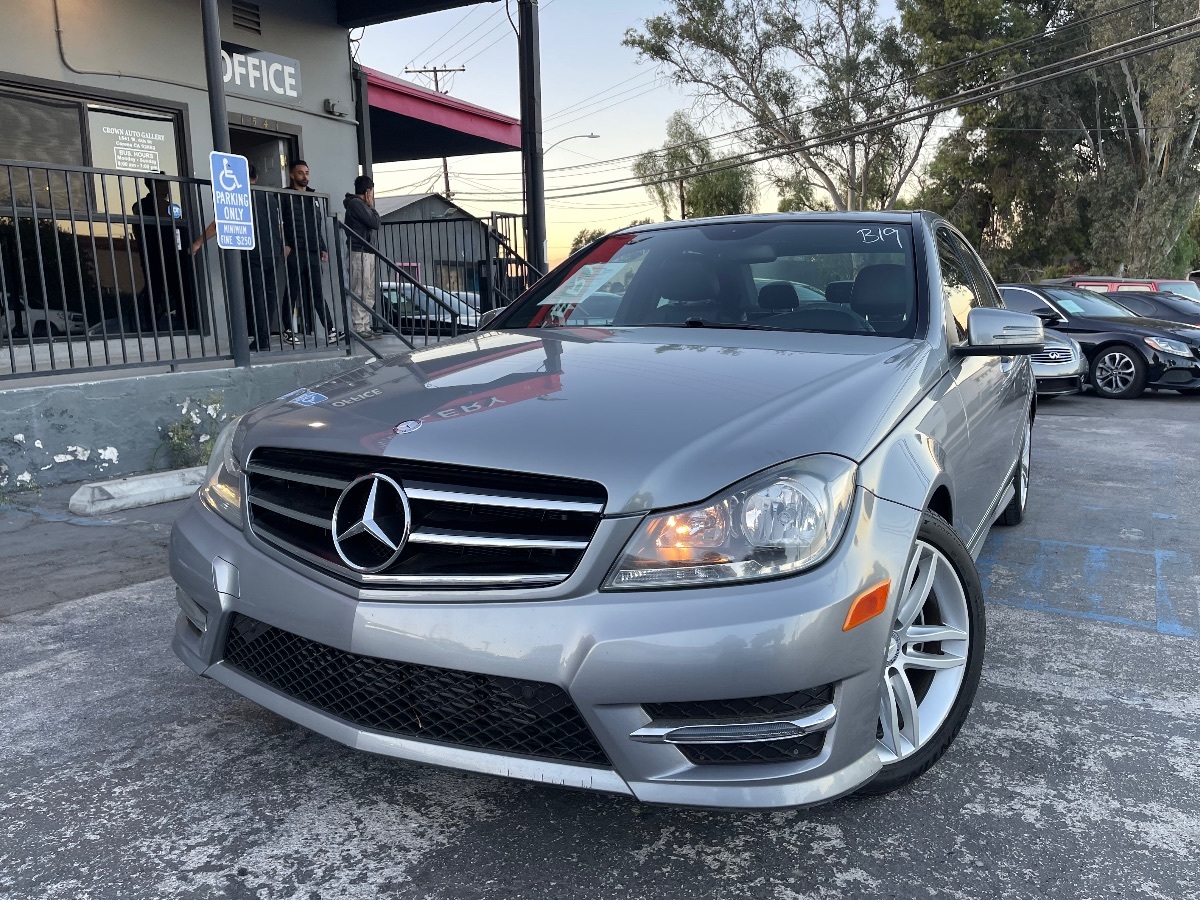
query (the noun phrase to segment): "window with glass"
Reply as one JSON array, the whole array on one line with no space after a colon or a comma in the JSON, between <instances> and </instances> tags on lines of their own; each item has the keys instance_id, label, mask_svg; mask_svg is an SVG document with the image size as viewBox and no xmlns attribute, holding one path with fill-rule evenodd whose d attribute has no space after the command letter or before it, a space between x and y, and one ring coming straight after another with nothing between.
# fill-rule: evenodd
<instances>
[{"instance_id":1,"label":"window with glass","mask_svg":"<svg viewBox=\"0 0 1200 900\"><path fill-rule=\"evenodd\" d=\"M956 342L966 341L968 335L967 322L970 310L980 306L969 272L956 250L954 236L946 227L937 230L937 244L943 295L950 310L956 333Z\"/></svg>"},{"instance_id":2,"label":"window with glass","mask_svg":"<svg viewBox=\"0 0 1200 900\"><path fill-rule=\"evenodd\" d=\"M1117 317L1122 318L1137 317L1133 313L1115 301L1089 290L1075 288L1047 287L1046 292L1060 308L1071 315L1087 317Z\"/></svg>"},{"instance_id":3,"label":"window with glass","mask_svg":"<svg viewBox=\"0 0 1200 900\"><path fill-rule=\"evenodd\" d=\"M543 286L532 291L497 322L501 328L595 326L628 327L700 327L914 337L919 323L912 231L909 225L814 220L698 224L610 236L593 247Z\"/></svg>"}]
</instances>

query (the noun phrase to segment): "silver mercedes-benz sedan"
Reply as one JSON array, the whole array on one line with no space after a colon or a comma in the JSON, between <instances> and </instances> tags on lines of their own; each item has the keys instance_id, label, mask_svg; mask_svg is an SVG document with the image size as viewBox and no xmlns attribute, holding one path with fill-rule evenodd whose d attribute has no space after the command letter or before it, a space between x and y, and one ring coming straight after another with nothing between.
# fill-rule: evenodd
<instances>
[{"instance_id":1,"label":"silver mercedes-benz sedan","mask_svg":"<svg viewBox=\"0 0 1200 900\"><path fill-rule=\"evenodd\" d=\"M1027 502L1035 389L1028 356L1043 346L1040 320L1006 309L977 255L950 225L928 213L740 216L639 227L604 237L571 257L479 332L293 392L240 417L216 441L206 483L174 528L170 554L180 607L173 649L190 668L294 721L354 748L442 766L624 794L644 801L712 807L771 808L819 803L856 790L884 793L917 778L947 750L968 715L984 660L984 604L974 560L993 521L1020 522Z\"/></svg>"}]
</instances>

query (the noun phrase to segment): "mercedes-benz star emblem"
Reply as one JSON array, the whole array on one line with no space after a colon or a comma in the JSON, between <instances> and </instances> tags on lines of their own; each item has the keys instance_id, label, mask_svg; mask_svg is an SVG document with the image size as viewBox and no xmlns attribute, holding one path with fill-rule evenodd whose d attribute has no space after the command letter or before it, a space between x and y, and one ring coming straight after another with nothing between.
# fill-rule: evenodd
<instances>
[{"instance_id":1,"label":"mercedes-benz star emblem","mask_svg":"<svg viewBox=\"0 0 1200 900\"><path fill-rule=\"evenodd\" d=\"M372 473L358 478L343 490L335 506L331 525L335 550L346 565L359 572L372 573L381 571L392 565L402 553L411 531L411 518L408 499L400 484L384 474Z\"/></svg>"},{"instance_id":2,"label":"mercedes-benz star emblem","mask_svg":"<svg viewBox=\"0 0 1200 900\"><path fill-rule=\"evenodd\" d=\"M399 435L409 434L419 429L423 423L419 420L407 420L395 426L392 430L394 434Z\"/></svg>"}]
</instances>

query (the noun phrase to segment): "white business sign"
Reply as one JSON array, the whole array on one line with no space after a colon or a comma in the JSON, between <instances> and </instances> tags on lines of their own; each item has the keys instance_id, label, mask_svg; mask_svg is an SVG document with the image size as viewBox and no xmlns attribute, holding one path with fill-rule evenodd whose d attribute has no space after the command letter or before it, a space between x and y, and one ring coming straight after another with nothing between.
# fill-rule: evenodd
<instances>
[{"instance_id":1,"label":"white business sign","mask_svg":"<svg viewBox=\"0 0 1200 900\"><path fill-rule=\"evenodd\" d=\"M222 51L222 63L225 88L228 94L259 99L269 99L298 105L301 97L301 83L300 64L298 60L260 51L224 44Z\"/></svg>"}]
</instances>

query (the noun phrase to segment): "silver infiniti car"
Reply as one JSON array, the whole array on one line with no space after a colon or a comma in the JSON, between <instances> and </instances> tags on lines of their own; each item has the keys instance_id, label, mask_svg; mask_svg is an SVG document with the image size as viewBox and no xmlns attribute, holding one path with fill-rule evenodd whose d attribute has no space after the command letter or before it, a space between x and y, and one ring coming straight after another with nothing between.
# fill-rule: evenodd
<instances>
[{"instance_id":1,"label":"silver infiniti car","mask_svg":"<svg viewBox=\"0 0 1200 900\"><path fill-rule=\"evenodd\" d=\"M642 227L607 236L572 256L481 331L286 395L239 418L217 441L205 486L174 527L170 556L180 607L173 649L188 666L277 713L354 748L442 766L629 795L644 801L712 807L769 808L815 804L853 791L886 792L917 778L947 750L968 714L984 662L984 605L974 561L993 521L1020 522L1027 502L1034 381L1027 356L1043 347L1041 321L1006 309L978 257L953 227L929 213L739 216ZM626 286L615 305L603 286Z\"/></svg>"}]
</instances>

